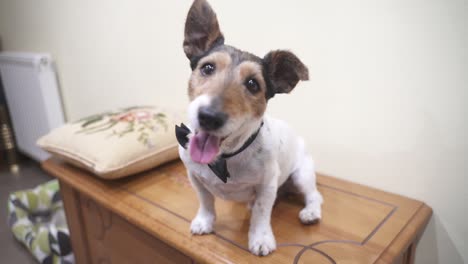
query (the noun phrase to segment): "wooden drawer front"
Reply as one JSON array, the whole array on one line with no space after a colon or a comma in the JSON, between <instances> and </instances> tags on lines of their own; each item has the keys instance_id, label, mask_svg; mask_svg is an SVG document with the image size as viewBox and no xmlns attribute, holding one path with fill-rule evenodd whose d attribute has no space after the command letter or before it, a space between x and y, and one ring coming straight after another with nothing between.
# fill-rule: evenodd
<instances>
[{"instance_id":1,"label":"wooden drawer front","mask_svg":"<svg viewBox=\"0 0 468 264\"><path fill-rule=\"evenodd\" d=\"M92 263L100 264L137 263L193 263L191 259L180 252L132 225L121 217L104 208L94 201L79 194L83 218L84 228L88 242L88 250Z\"/></svg>"}]
</instances>

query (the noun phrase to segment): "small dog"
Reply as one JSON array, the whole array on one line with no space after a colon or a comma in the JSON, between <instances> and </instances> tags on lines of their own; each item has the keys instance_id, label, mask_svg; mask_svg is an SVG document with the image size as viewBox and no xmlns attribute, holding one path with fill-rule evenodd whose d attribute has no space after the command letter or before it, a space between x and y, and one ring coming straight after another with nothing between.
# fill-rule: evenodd
<instances>
[{"instance_id":1,"label":"small dog","mask_svg":"<svg viewBox=\"0 0 468 264\"><path fill-rule=\"evenodd\" d=\"M188 171L188 176L199 198L200 206L196 216L191 223L191 233L198 235L212 233L215 218L214 195L226 199L250 203L251 215L249 234L249 250L256 255L266 256L276 249L276 244L270 223L271 213L279 189L289 178L304 196L305 206L299 213L299 220L305 224L316 223L321 217L322 196L317 189L313 162L306 152L303 140L294 134L285 122L264 115L268 100L278 93L290 93L300 80L308 80L308 69L292 52L281 50L271 51L263 59L254 55L224 44L224 37L220 30L216 15L206 0L195 0L190 8L185 25L184 51L190 62L192 72L188 87L190 102L188 110L190 128L184 126L175 128L180 145L179 154Z\"/></svg>"}]
</instances>

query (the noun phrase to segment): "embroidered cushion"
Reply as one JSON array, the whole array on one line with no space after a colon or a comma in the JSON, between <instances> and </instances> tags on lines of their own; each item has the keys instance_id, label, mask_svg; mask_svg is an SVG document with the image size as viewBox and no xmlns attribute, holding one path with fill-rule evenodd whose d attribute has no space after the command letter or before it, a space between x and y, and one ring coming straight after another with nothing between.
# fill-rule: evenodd
<instances>
[{"instance_id":1,"label":"embroidered cushion","mask_svg":"<svg viewBox=\"0 0 468 264\"><path fill-rule=\"evenodd\" d=\"M102 178L113 179L124 177L133 174L155 167L161 164L178 158L178 145L174 133L174 126L183 120L181 112L158 107L139 106L93 115L65 125L52 131L38 140L38 145L47 151L73 164L90 171Z\"/></svg>"}]
</instances>

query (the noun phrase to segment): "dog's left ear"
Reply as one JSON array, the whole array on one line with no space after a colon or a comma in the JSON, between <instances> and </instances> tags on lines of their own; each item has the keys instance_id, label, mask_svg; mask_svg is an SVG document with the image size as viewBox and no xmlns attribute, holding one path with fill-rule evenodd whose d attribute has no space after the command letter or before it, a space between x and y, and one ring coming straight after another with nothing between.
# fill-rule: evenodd
<instances>
[{"instance_id":1,"label":"dog's left ear","mask_svg":"<svg viewBox=\"0 0 468 264\"><path fill-rule=\"evenodd\" d=\"M288 93L293 90L299 81L300 80L309 80L308 70L306 66L301 62L297 56L292 53L288 51L280 50L276 51L271 51L263 58L263 62L265 69L266 76L269 80L271 84L272 93L274 93L269 96L272 97L276 93Z\"/></svg>"},{"instance_id":2,"label":"dog's left ear","mask_svg":"<svg viewBox=\"0 0 468 264\"><path fill-rule=\"evenodd\" d=\"M183 44L184 51L189 60L202 55L213 47L224 43L224 38L220 30L216 15L209 4L206 0L195 0L192 5L187 16L185 26L185 38Z\"/></svg>"}]
</instances>

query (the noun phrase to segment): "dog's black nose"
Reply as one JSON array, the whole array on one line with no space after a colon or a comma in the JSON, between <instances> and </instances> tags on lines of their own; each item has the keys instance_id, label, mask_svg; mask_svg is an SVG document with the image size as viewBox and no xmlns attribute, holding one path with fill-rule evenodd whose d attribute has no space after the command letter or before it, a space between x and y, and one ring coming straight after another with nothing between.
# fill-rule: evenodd
<instances>
[{"instance_id":1,"label":"dog's black nose","mask_svg":"<svg viewBox=\"0 0 468 264\"><path fill-rule=\"evenodd\" d=\"M217 111L209 107L201 107L199 110L198 117L199 123L201 127L205 130L215 130L221 127L225 124L226 121L228 116L225 113Z\"/></svg>"}]
</instances>

